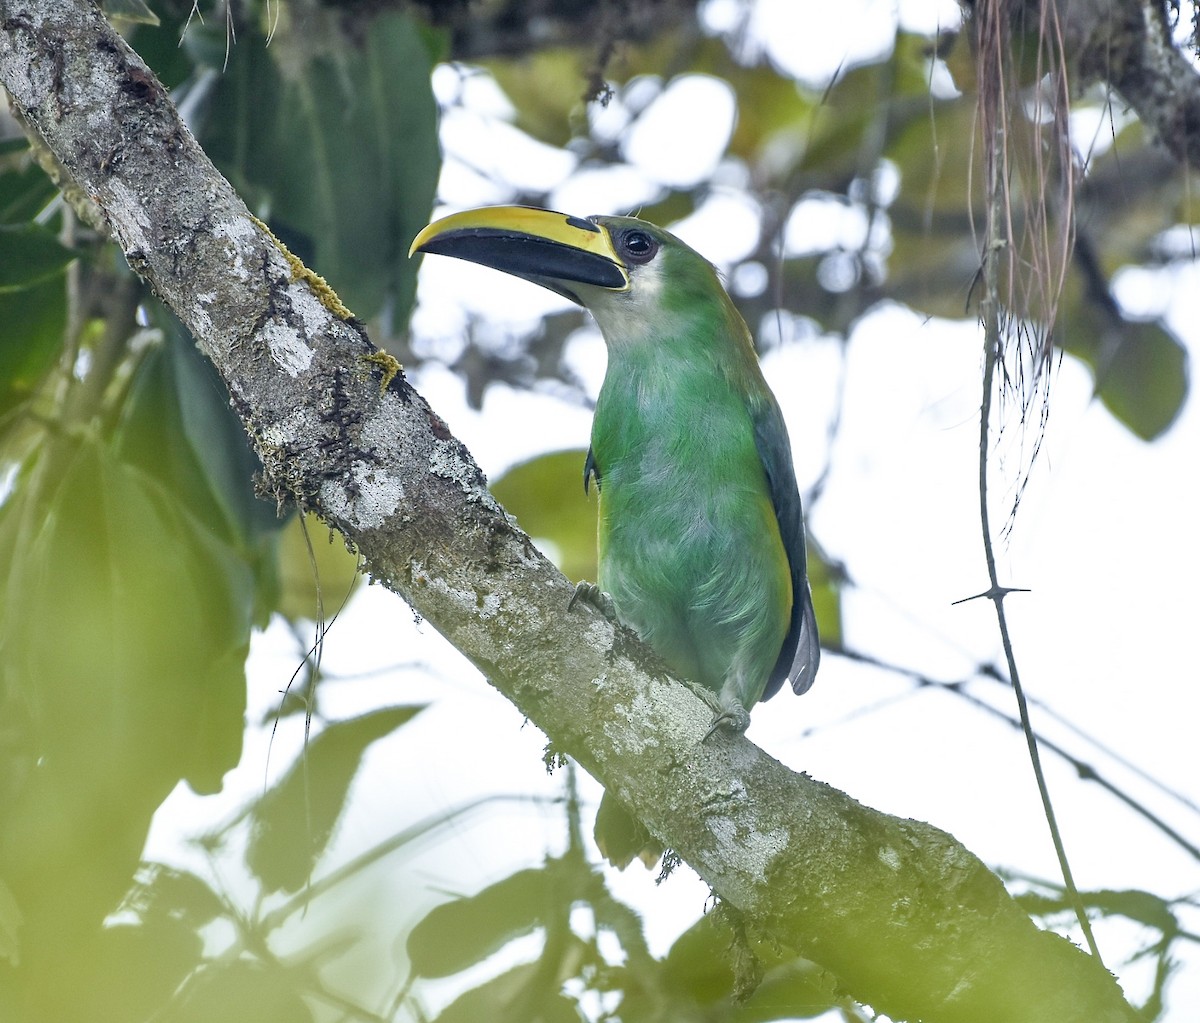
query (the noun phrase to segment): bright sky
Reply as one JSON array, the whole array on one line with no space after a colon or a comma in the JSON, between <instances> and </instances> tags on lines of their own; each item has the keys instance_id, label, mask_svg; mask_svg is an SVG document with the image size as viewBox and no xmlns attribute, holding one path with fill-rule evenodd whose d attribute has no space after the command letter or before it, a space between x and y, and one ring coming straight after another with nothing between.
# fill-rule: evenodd
<instances>
[{"instance_id":1,"label":"bright sky","mask_svg":"<svg viewBox=\"0 0 1200 1023\"><path fill-rule=\"evenodd\" d=\"M1037 727L1200 842L1196 667L1190 640L1197 616L1200 425L1194 400L1168 434L1152 446L1136 441L1092 398L1089 374L1068 358L1055 375L1046 443L1002 557L1002 580L1033 590L1008 601L1017 654ZM850 646L951 682L1002 656L989 605L951 603L986 588L975 489L981 345L974 325L926 320L894 306L867 316L846 345L820 337L770 350L763 367L786 412L802 491L830 458L832 468L823 497L809 512L812 532L859 584L844 597L845 632ZM814 689L800 701L784 694L756 711L749 735L768 752L876 808L939 825L992 865L1054 879L1057 869L1021 735L949 695L829 655ZM323 698L346 715L388 702L432 699L430 710L372 750L336 847L347 855L411 822L487 794L560 796L562 777L547 778L540 760L544 738L427 626L416 626L402 601L372 586L360 592L326 644L326 668L349 673L415 664L371 680L330 684ZM574 157L529 140L507 122L511 110L489 79L441 69L438 95L469 88L470 100L446 120L443 201L460 207L508 198L471 168L485 147L488 171L517 184L552 190L552 206L576 214L625 211L653 197L657 183L686 184L715 172L732 128L733 103L725 84L699 75L669 85L634 130L621 101L596 116L597 127L620 138L628 167L576 174ZM413 922L448 890L468 892L562 847L560 812L508 802L460 820L371 878L409 905ZM1197 863L1139 818L1049 754L1044 761L1080 887L1147 888L1167 896L1200 889ZM586 446L590 415L551 396L491 387L479 414L467 408L460 379L430 365L414 381L491 477L542 450ZM804 4L804 32L795 32L797 5L787 0L758 0L744 40L805 82L822 82L843 62L879 54L891 39L896 4L858 0L841 5ZM414 332L452 358L470 313L492 317L503 331L523 331L564 302L544 290L459 261L426 259ZM158 817L150 852L179 858L178 833L198 834L201 820L223 820L291 762L303 737L283 728L269 757L261 734L221 796L203 800L179 790ZM737 168L724 168L729 185L674 230L720 265L743 256L754 244L755 207L738 189ZM660 951L703 910L707 890L684 870L661 888L635 868L612 879L615 890L644 911L652 944ZM1194 268L1130 276L1119 293L1128 306L1164 314L1200 364L1200 272ZM292 642L275 627L253 645L251 720L270 706L295 667ZM1125 962L1143 935L1127 924L1096 926L1101 948L1135 1000L1148 992L1150 962ZM1168 994L1169 1021L1191 1020L1200 1001L1200 953L1180 943L1181 966ZM603 375L603 343L588 329L570 345L569 360L595 394ZM898 6L907 26L921 28L957 23L956 5L911 0ZM852 218L819 203L805 213L804 234L862 232ZM710 0L705 9L709 25L724 29L743 7L732 0ZM1013 696L997 685L975 682L969 692L1010 712ZM1105 748L1194 803L1188 810L1105 752ZM836 447L826 448L841 373L847 383ZM992 473L1000 497L1014 482L1014 465ZM297 944L320 932L319 912L299 925ZM397 950L378 948L379 969L392 970ZM1188 909L1184 925L1200 932L1200 913ZM701 123L688 114L699 101L711 112ZM599 787L584 778L586 797L598 800Z\"/></svg>"}]
</instances>

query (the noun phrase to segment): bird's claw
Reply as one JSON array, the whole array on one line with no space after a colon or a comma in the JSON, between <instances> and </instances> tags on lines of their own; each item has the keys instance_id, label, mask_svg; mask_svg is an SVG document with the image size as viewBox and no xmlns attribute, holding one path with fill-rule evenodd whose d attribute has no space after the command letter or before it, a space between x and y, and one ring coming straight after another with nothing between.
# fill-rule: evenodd
<instances>
[{"instance_id":1,"label":"bird's claw","mask_svg":"<svg viewBox=\"0 0 1200 1023\"><path fill-rule=\"evenodd\" d=\"M611 596L595 584L587 581L581 581L576 585L575 590L567 606L567 612L571 611L578 601L582 600L601 612L607 619L615 623L618 619L616 608Z\"/></svg>"},{"instance_id":2,"label":"bird's claw","mask_svg":"<svg viewBox=\"0 0 1200 1023\"><path fill-rule=\"evenodd\" d=\"M736 707L723 707L717 712L704 735L701 741L706 741L718 730L739 734L744 733L750 724L750 715L742 706Z\"/></svg>"},{"instance_id":3,"label":"bird's claw","mask_svg":"<svg viewBox=\"0 0 1200 1023\"><path fill-rule=\"evenodd\" d=\"M740 704L726 704L717 693L703 685L684 679L686 686L713 710L714 716L701 741L706 741L718 730L738 734L742 733L749 727L750 715Z\"/></svg>"}]
</instances>

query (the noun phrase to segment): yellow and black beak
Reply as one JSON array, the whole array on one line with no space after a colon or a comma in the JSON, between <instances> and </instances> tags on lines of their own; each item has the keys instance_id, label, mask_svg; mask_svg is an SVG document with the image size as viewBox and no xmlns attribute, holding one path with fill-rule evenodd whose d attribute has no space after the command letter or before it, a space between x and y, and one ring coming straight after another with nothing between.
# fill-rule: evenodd
<instances>
[{"instance_id":1,"label":"yellow and black beak","mask_svg":"<svg viewBox=\"0 0 1200 1023\"><path fill-rule=\"evenodd\" d=\"M583 306L576 286L584 285L616 291L628 290L630 283L629 274L614 250L608 231L593 221L533 207L517 206L493 206L469 210L443 218L427 226L414 238L409 255L420 252L451 256L488 266L539 284Z\"/></svg>"}]
</instances>

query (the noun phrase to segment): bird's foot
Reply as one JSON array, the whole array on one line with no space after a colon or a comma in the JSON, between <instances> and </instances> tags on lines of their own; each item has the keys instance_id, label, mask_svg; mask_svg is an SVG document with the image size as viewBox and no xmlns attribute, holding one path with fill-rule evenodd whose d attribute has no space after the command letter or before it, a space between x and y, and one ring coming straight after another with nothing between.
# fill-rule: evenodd
<instances>
[{"instance_id":1,"label":"bird's foot","mask_svg":"<svg viewBox=\"0 0 1200 1023\"><path fill-rule=\"evenodd\" d=\"M734 707L723 707L715 715L701 742L706 741L718 730L736 734L743 734L750 724L750 715L744 708L739 705Z\"/></svg>"},{"instance_id":2,"label":"bird's foot","mask_svg":"<svg viewBox=\"0 0 1200 1023\"><path fill-rule=\"evenodd\" d=\"M740 703L734 702L725 703L719 694L706 686L684 679L685 684L714 711L714 716L701 741L706 741L718 730L739 734L746 730L750 722L750 715Z\"/></svg>"},{"instance_id":3,"label":"bird's foot","mask_svg":"<svg viewBox=\"0 0 1200 1023\"><path fill-rule=\"evenodd\" d=\"M581 600L591 605L603 614L606 618L615 623L618 621L615 605L610 595L602 590L596 584L586 581L581 581L576 585L575 590L567 606L568 613Z\"/></svg>"}]
</instances>

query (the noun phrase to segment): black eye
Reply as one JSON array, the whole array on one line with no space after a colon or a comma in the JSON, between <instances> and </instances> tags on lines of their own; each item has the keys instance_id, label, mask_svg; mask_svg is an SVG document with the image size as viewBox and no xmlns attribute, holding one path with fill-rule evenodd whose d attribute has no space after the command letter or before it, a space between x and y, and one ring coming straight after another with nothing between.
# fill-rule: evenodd
<instances>
[{"instance_id":1,"label":"black eye","mask_svg":"<svg viewBox=\"0 0 1200 1023\"><path fill-rule=\"evenodd\" d=\"M619 247L622 257L632 264L643 264L649 262L657 253L659 247L657 241L645 231L634 228L623 233L619 241Z\"/></svg>"}]
</instances>

